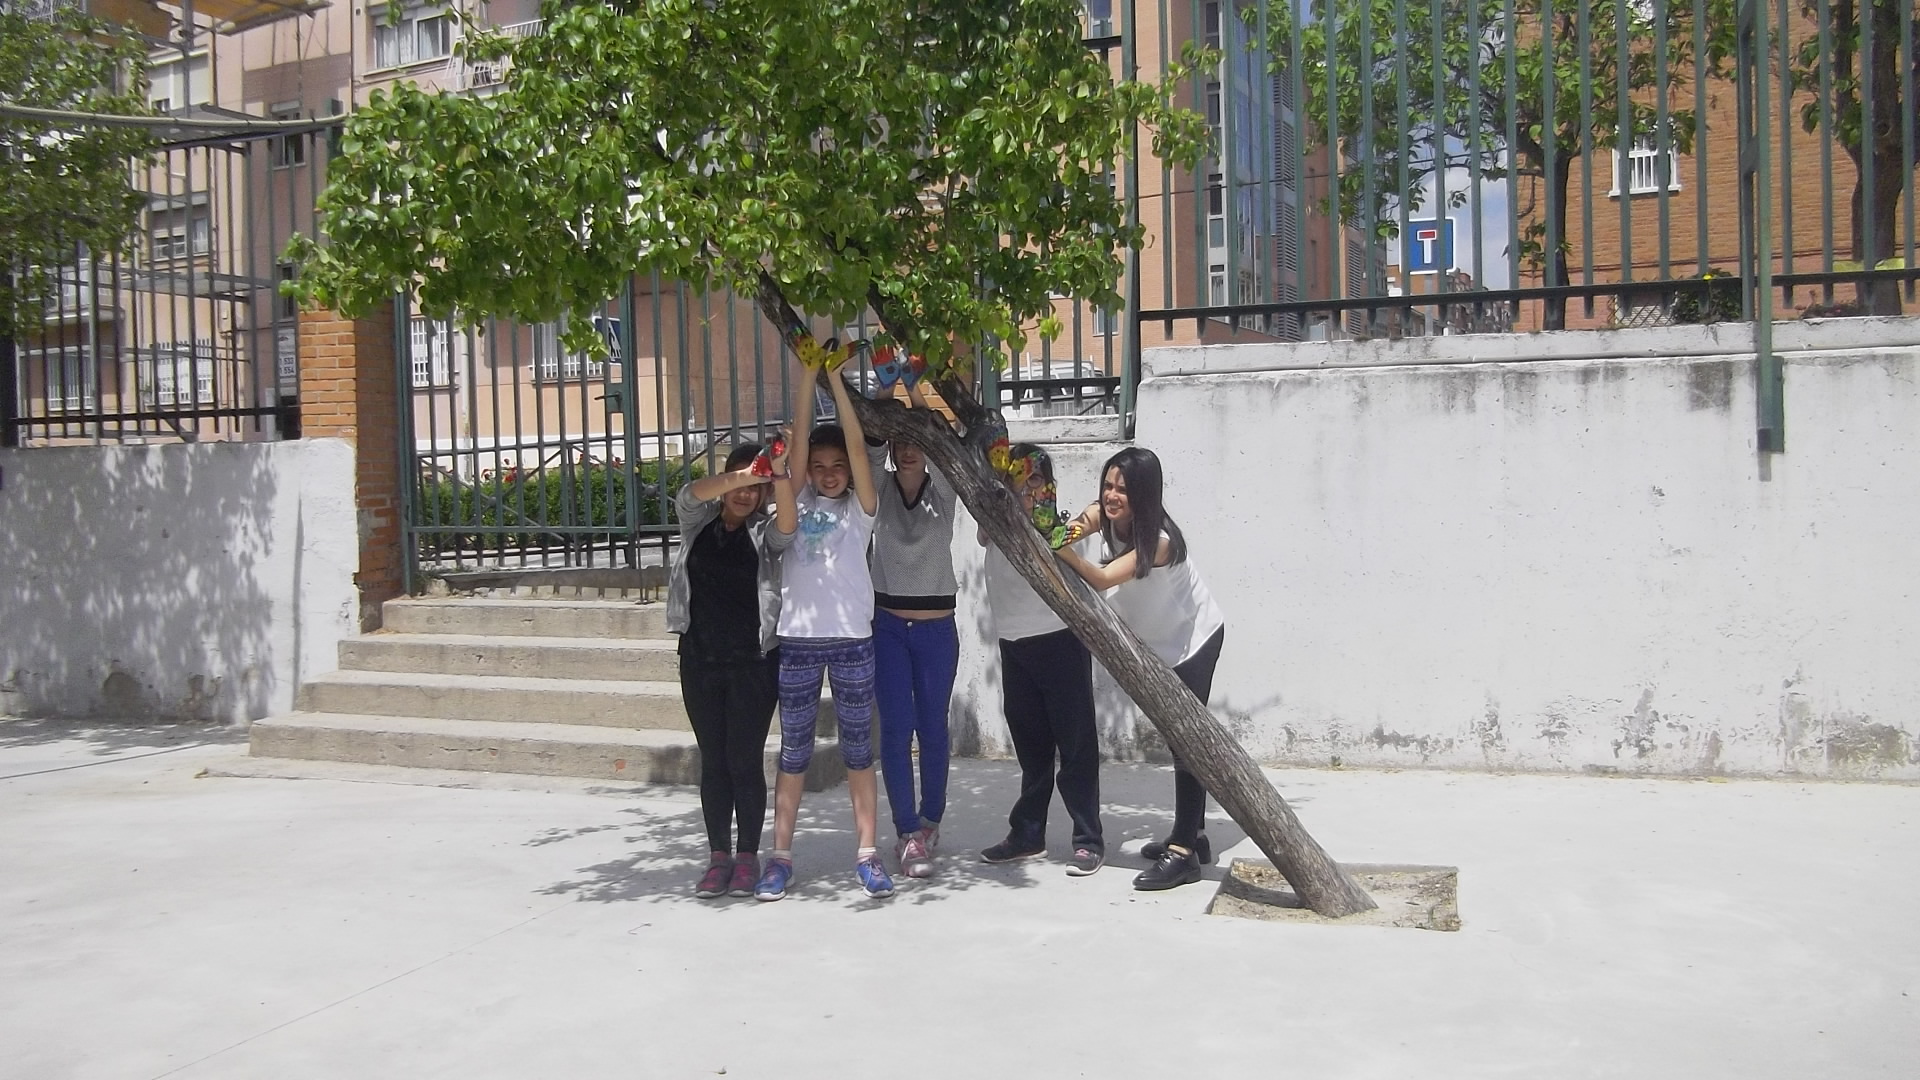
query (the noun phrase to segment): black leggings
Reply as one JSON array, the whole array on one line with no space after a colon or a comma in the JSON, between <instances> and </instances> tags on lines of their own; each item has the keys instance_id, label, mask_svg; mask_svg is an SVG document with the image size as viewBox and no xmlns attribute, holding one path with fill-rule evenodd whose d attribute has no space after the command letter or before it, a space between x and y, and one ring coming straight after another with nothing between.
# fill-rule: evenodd
<instances>
[{"instance_id":1,"label":"black leggings","mask_svg":"<svg viewBox=\"0 0 1920 1080\"><path fill-rule=\"evenodd\" d=\"M1175 819L1169 842L1191 850L1203 831L1207 794L1200 781L1190 772L1175 754ZM1204 708L1209 700L1214 671L1224 642L1224 626L1213 634L1194 655L1173 668L1174 674L1195 694Z\"/></svg>"},{"instance_id":2,"label":"black leggings","mask_svg":"<svg viewBox=\"0 0 1920 1080\"><path fill-rule=\"evenodd\" d=\"M998 643L1002 665L1004 713L1022 774L1020 794L1009 816L1009 840L1023 848L1043 847L1049 808L1056 785L1055 765L1058 761L1057 788L1073 826L1073 846L1100 852L1105 849L1099 811L1099 745L1091 678L1092 656L1070 629Z\"/></svg>"},{"instance_id":3,"label":"black leggings","mask_svg":"<svg viewBox=\"0 0 1920 1080\"><path fill-rule=\"evenodd\" d=\"M759 848L767 810L767 787L764 769L764 756L771 720L778 700L778 649L756 662L708 664L684 655L680 658L680 677L683 700L701 753L700 795L710 851L756 854ZM739 827L737 845L731 843L735 821Z\"/></svg>"}]
</instances>

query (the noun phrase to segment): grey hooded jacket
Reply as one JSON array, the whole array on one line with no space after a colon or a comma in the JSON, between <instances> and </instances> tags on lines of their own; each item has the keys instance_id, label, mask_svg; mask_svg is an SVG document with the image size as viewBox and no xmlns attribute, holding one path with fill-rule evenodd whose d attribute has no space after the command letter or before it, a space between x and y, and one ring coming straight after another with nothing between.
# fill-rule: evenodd
<instances>
[{"instance_id":1,"label":"grey hooded jacket","mask_svg":"<svg viewBox=\"0 0 1920 1080\"><path fill-rule=\"evenodd\" d=\"M693 497L690 483L680 487L675 499L680 531L680 543L673 557L668 593L667 624L669 631L677 634L686 632L690 623L690 587L686 563L691 544L700 531L721 514L720 499L702 500ZM762 510L746 523L758 557L758 588L761 650L763 655L775 647L781 600L781 554L793 542L794 534L782 534L775 526L771 516Z\"/></svg>"}]
</instances>

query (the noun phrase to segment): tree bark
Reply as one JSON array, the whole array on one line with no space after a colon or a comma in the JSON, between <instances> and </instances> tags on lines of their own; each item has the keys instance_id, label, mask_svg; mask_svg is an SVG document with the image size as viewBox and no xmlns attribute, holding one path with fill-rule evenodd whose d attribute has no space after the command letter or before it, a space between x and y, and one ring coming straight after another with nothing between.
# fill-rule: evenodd
<instances>
[{"instance_id":1,"label":"tree bark","mask_svg":"<svg viewBox=\"0 0 1920 1080\"><path fill-rule=\"evenodd\" d=\"M1077 574L1065 572L986 459L990 412L950 375L936 382L943 398L969 428L962 438L934 411L908 409L893 401L873 402L856 392L849 395L866 433L876 438L911 440L938 467L988 536L1054 612L1060 616L1115 678L1228 815L1245 830L1314 912L1335 918L1378 907L1358 883L1317 844L1250 757L1165 663L1154 656ZM784 334L804 326L769 275L761 274L757 300L765 316Z\"/></svg>"}]
</instances>

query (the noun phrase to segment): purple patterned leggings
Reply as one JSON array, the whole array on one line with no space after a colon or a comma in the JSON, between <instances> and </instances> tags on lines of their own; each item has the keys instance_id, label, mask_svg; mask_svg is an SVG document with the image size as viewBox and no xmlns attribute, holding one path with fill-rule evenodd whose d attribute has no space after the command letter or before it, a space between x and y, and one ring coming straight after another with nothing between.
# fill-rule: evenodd
<instances>
[{"instance_id":1,"label":"purple patterned leggings","mask_svg":"<svg viewBox=\"0 0 1920 1080\"><path fill-rule=\"evenodd\" d=\"M779 702L781 737L780 772L795 775L805 773L813 752L823 671L832 688L842 756L849 770L864 770L873 766L872 725L875 662L872 638L780 638Z\"/></svg>"}]
</instances>

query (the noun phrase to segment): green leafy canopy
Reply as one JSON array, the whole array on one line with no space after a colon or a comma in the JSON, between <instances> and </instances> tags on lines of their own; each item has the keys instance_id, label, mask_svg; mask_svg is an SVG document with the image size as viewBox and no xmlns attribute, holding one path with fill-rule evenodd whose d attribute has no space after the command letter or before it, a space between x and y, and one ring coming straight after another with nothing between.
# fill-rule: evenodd
<instances>
[{"instance_id":1,"label":"green leafy canopy","mask_svg":"<svg viewBox=\"0 0 1920 1080\"><path fill-rule=\"evenodd\" d=\"M0 114L0 336L14 336L16 328L39 327L56 268L72 264L81 247L100 260L128 250L145 200L132 186L132 163L145 155L153 141L146 132L127 128L92 127ZM62 7L47 17L30 19L9 7L0 11L0 102L42 109L137 116L151 115L146 100L146 50L131 36Z\"/></svg>"},{"instance_id":2,"label":"green leafy canopy","mask_svg":"<svg viewBox=\"0 0 1920 1080\"><path fill-rule=\"evenodd\" d=\"M1083 43L1076 0L649 0L582 4L548 1L543 34L513 41L480 35L468 54L512 56L507 87L484 99L423 92L407 85L376 97L350 120L321 210L326 246L298 238L291 254L305 265L295 291L307 302L357 314L401 290L412 290L428 315L543 320L602 301L637 271L752 290L764 269L796 308L844 321L868 306L937 367L949 358L952 340L973 341L1050 312L1055 294L1117 305L1118 249L1139 240L1110 184L1110 170L1144 124L1163 157L1195 161L1207 136L1202 118L1171 106L1162 88L1118 79Z\"/></svg>"}]
</instances>

